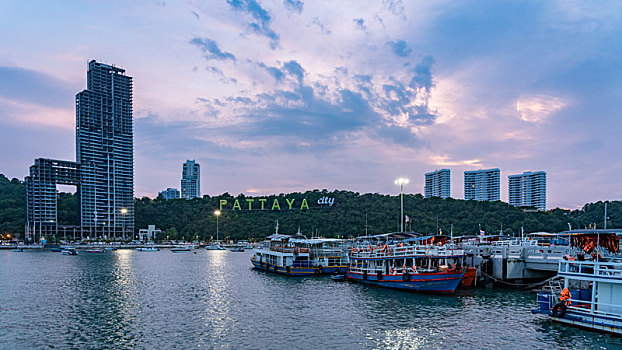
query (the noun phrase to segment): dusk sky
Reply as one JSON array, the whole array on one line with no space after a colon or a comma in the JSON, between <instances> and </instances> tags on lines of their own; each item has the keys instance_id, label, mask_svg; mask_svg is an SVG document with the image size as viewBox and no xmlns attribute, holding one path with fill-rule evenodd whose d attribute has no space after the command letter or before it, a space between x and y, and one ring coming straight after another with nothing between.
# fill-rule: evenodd
<instances>
[{"instance_id":1,"label":"dusk sky","mask_svg":"<svg viewBox=\"0 0 622 350\"><path fill-rule=\"evenodd\" d=\"M75 95L85 88L87 63L91 59L125 68L134 81L135 196L154 196L165 187L179 188L183 161L195 158L201 165L202 194L260 195L319 189L398 194L395 177L408 176L407 193L423 193L424 172L450 167L452 198L464 198L463 171L500 167L502 200L507 201L508 175L544 169L548 175L547 207L577 208L587 202L622 199L622 89L622 2L616 1L308 1L294 0L276 1L232 0L201 2L72 1L61 4L51 1L1 1L0 6L0 174L23 179L36 157L75 160Z\"/></svg>"}]
</instances>

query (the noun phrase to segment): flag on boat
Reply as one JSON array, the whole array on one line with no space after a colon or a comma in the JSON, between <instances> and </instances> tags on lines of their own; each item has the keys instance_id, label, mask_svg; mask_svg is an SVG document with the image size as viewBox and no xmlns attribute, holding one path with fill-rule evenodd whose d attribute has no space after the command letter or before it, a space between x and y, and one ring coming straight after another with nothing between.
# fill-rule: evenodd
<instances>
[{"instance_id":1,"label":"flag on boat","mask_svg":"<svg viewBox=\"0 0 622 350\"><path fill-rule=\"evenodd\" d=\"M410 220L410 219L406 214L405 216L405 222L409 222Z\"/></svg>"},{"instance_id":2,"label":"flag on boat","mask_svg":"<svg viewBox=\"0 0 622 350\"><path fill-rule=\"evenodd\" d=\"M485 235L485 231L480 229L479 233L480 231L480 235Z\"/></svg>"}]
</instances>

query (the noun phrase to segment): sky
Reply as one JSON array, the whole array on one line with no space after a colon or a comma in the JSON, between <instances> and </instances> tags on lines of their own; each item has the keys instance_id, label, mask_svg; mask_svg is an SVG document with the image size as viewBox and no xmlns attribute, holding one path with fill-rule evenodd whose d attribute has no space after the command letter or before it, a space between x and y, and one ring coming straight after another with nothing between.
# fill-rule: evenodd
<instances>
[{"instance_id":1,"label":"sky","mask_svg":"<svg viewBox=\"0 0 622 350\"><path fill-rule=\"evenodd\" d=\"M507 201L508 175L543 170L547 172L547 206L575 209L590 201L622 199L622 95L622 4L618 1L353 1L251 0L201 1L1 1L0 7L0 174L23 179L36 157L75 160L75 95L86 87L87 62L92 59L122 67L134 79L135 196L154 196L166 187L180 187L182 163L189 158L200 162L202 194L264 195L321 189L390 194L400 193L394 178L409 177L405 193L423 193L425 172L451 168L451 195L464 199L463 172L467 170L501 168L501 199Z\"/></svg>"}]
</instances>

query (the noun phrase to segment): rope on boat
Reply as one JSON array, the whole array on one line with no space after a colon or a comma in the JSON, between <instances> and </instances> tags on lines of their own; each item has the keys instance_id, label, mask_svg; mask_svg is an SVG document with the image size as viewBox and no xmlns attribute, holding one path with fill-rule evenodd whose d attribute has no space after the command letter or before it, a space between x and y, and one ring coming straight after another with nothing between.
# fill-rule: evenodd
<instances>
[{"instance_id":1,"label":"rope on boat","mask_svg":"<svg viewBox=\"0 0 622 350\"><path fill-rule=\"evenodd\" d=\"M539 286L543 285L554 279L558 277L559 276L554 276L542 282L525 284L527 283L513 283L504 281L491 276L487 274L480 270L480 274L484 276L485 277L492 279L493 281L497 283L501 283L506 285L520 287L526 287L529 289L535 288Z\"/></svg>"}]
</instances>

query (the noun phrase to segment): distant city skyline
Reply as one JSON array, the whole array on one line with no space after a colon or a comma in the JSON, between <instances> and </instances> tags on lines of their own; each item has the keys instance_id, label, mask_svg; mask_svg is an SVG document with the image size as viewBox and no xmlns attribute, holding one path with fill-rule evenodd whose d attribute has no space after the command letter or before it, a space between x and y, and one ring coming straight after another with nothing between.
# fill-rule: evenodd
<instances>
[{"instance_id":1,"label":"distant city skyline","mask_svg":"<svg viewBox=\"0 0 622 350\"><path fill-rule=\"evenodd\" d=\"M44 156L53 159L72 159L75 155L75 92L85 89L83 69L91 59L115 64L131 72L134 79L134 133L135 196L155 198L161 189L179 184L179 163L193 158L211 170L202 174L203 194L265 195L319 189L399 194L393 180L401 175L410 179L404 193L423 193L425 173L431 169L451 168L451 197L463 198L463 171L498 167L507 175L542 169L547 170L547 207L578 208L587 202L622 199L622 160L616 152L622 145L618 130L622 130L622 68L622 3L610 1L593 3L528 1L517 3L469 1L453 3L389 1L325 2L241 0L205 4L194 2L27 2L8 0L0 3L0 112L0 173L23 180L34 158ZM500 184L500 200L508 201L508 181Z\"/></svg>"}]
</instances>

